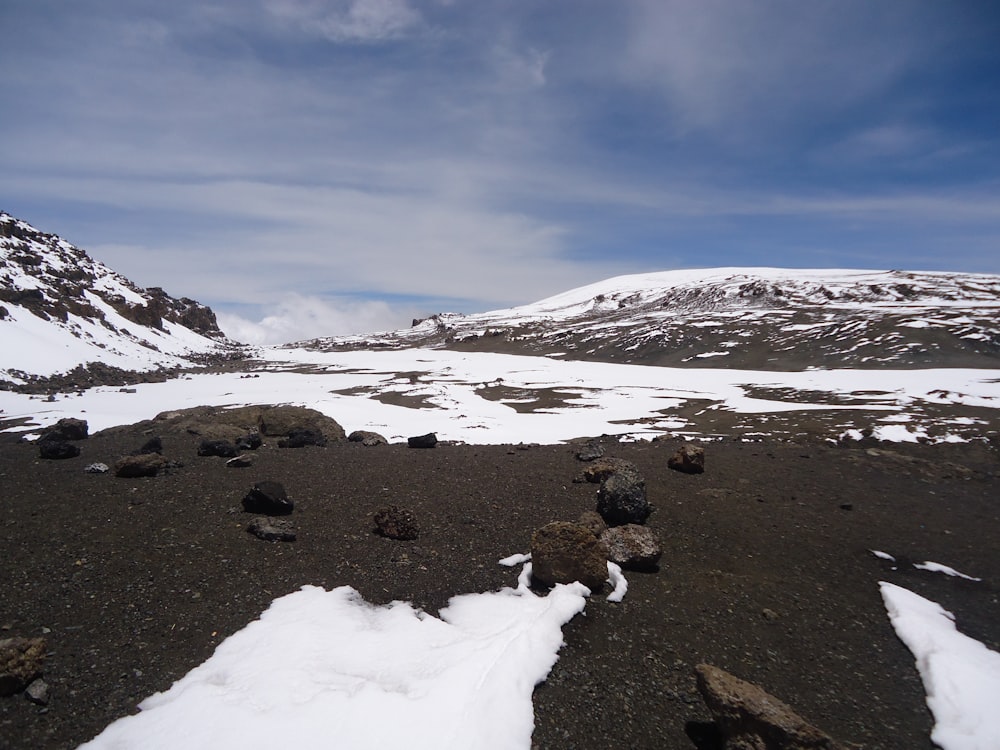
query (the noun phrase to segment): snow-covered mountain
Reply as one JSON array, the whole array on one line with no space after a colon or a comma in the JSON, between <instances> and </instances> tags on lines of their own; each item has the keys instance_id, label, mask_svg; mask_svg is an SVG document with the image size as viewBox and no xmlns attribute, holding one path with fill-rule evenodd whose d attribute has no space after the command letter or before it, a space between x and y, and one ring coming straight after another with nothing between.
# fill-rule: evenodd
<instances>
[{"instance_id":1,"label":"snow-covered mountain","mask_svg":"<svg viewBox=\"0 0 1000 750\"><path fill-rule=\"evenodd\" d=\"M98 362L98 368L143 371L190 366L209 357L233 351L234 346L219 330L213 310L188 298L174 299L159 288L142 289L58 236L40 231L6 213L0 212L0 349L0 382L21 386L35 378L67 373Z\"/></svg>"},{"instance_id":2,"label":"snow-covered mountain","mask_svg":"<svg viewBox=\"0 0 1000 750\"><path fill-rule=\"evenodd\" d=\"M319 339L304 343L305 347L331 351L369 347L386 348L429 347L476 351L512 352L638 364L780 370L852 367L997 367L1000 362L1000 276L962 273L845 270L799 270L764 268L724 268L674 271L618 277L563 293L530 305L472 315L441 314L416 322L411 329L375 335Z\"/></svg>"}]
</instances>

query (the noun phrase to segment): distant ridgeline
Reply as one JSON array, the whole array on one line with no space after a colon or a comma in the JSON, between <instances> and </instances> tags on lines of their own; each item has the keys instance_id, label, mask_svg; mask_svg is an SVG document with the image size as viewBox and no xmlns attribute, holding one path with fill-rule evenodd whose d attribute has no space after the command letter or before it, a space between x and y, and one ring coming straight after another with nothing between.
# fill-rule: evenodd
<instances>
[{"instance_id":1,"label":"distant ridgeline","mask_svg":"<svg viewBox=\"0 0 1000 750\"><path fill-rule=\"evenodd\" d=\"M67 371L90 362L127 370L144 370L181 366L194 357L215 353L233 346L219 328L213 310L189 298L173 298L160 288L143 289L56 235L42 232L6 213L0 211L0 341L5 351L0 354L0 379L14 384Z\"/></svg>"},{"instance_id":2,"label":"distant ridgeline","mask_svg":"<svg viewBox=\"0 0 1000 750\"><path fill-rule=\"evenodd\" d=\"M411 329L383 334L319 339L306 343L317 349L400 348L415 346L546 355L570 359L684 367L780 370L819 368L947 367L1000 368L1000 276L984 274L818 269L725 268L674 271L619 277L567 292L530 305L472 315L442 314L415 321Z\"/></svg>"}]
</instances>

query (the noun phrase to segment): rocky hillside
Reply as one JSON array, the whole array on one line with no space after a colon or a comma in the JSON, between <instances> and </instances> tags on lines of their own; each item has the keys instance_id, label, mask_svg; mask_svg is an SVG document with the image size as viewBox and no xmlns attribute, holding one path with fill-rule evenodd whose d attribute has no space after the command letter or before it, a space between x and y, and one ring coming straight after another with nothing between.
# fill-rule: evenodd
<instances>
[{"instance_id":1,"label":"rocky hillside","mask_svg":"<svg viewBox=\"0 0 1000 750\"><path fill-rule=\"evenodd\" d=\"M184 366L207 357L229 354L234 348L218 327L213 310L189 298L172 298L161 288L142 289L60 237L42 232L6 213L0 212L0 349L0 381L14 387L98 363L95 368L146 371Z\"/></svg>"},{"instance_id":2,"label":"rocky hillside","mask_svg":"<svg viewBox=\"0 0 1000 750\"><path fill-rule=\"evenodd\" d=\"M340 337L306 342L307 347L325 349L435 347L465 350L513 352L641 364L779 370L844 367L861 368L997 367L1000 362L1000 275L890 271L800 270L756 268L676 271L619 277L571 291L531 305L473 315L442 314L414 322L412 329L371 336Z\"/></svg>"}]
</instances>

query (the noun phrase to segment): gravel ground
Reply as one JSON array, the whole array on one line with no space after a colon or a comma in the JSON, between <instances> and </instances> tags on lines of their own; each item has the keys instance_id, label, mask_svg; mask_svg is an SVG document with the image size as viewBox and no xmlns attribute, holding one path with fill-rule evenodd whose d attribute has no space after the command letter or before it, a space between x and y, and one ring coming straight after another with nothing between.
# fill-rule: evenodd
<instances>
[{"instance_id":1,"label":"gravel ground","mask_svg":"<svg viewBox=\"0 0 1000 750\"><path fill-rule=\"evenodd\" d=\"M439 446L432 450L341 443L297 449L260 448L250 469L226 468L223 459L196 457L196 437L164 433L164 455L183 464L156 479L124 479L83 473L90 462L112 463L150 437L137 427L100 433L83 442L80 458L39 461L36 447L0 434L0 560L0 637L45 635L51 652L44 668L52 699L42 708L18 696L0 700L0 748L74 748L206 659L220 642L259 615L271 600L306 585L352 585L374 604L405 598L435 613L454 594L512 586L517 572L496 565L503 556L527 550L532 530L552 520L572 520L595 505L596 485L573 481L583 469L571 446ZM678 441L626 444L605 440L606 453L634 462L643 474L655 512L649 522L666 549L659 573L629 573L630 591L620 605L596 597L564 630L566 643L547 681L535 689L536 748L708 748L702 737L709 716L695 690L692 667L707 661L764 687L839 740L885 750L930 748L931 721L912 656L895 637L878 593L878 580L897 582L954 610L961 630L1000 650L1000 560L994 547L1000 525L1000 465L996 451L984 445L836 446L820 443L707 443L707 473L693 477L668 470L666 462ZM296 504L297 542L267 543L248 535L239 502L254 481L281 481ZM416 513L423 531L415 542L395 542L372 534L371 516L390 501ZM932 559L984 579L978 583L914 569L908 563ZM896 555L896 566L870 554L873 548Z\"/></svg>"}]
</instances>

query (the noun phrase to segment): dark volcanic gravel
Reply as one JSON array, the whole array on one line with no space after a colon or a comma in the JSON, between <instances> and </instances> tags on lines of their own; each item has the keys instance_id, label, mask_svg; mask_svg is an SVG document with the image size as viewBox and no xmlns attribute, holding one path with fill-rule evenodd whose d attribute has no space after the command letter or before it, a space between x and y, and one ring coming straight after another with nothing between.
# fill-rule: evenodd
<instances>
[{"instance_id":1,"label":"dark volcanic gravel","mask_svg":"<svg viewBox=\"0 0 1000 750\"><path fill-rule=\"evenodd\" d=\"M61 461L40 461L36 446L0 435L0 637L45 635L50 651L44 672L52 697L45 709L17 696L0 700L0 748L74 748L206 659L220 642L259 615L273 599L306 585L353 585L372 603L406 598L435 613L454 594L497 589L515 582L516 572L495 564L503 556L527 550L532 530L552 520L573 520L596 504L596 485L572 481L583 470L571 447L439 446L432 450L341 443L291 450L265 444L249 469L227 468L221 458L198 458L196 436L163 434L164 456L184 464L164 476L136 480L84 473L88 463L113 461L143 444L151 435L126 428L82 441L82 456ZM608 439L605 454L633 462L644 476L654 512L649 522L666 549L659 573L629 574L630 592L619 605L597 597L564 630L566 643L547 681L535 690L537 748L696 748L692 737L710 719L695 690L692 667L706 661L762 686L835 738L869 748L930 749L931 720L911 654L895 637L879 596L878 580L894 581L955 611L959 629L1000 650L1000 560L995 547L1000 529L1000 469L996 452L985 446L838 446L816 443L707 443L705 474L690 476L666 469L677 441L620 445ZM294 503L295 542L264 542L247 533L240 501L255 481L281 481ZM372 514L390 503L414 512L422 534L414 541L394 541L372 533ZM914 569L908 563L934 560L985 580L977 583ZM871 555L873 548L896 555L897 566Z\"/></svg>"}]
</instances>

